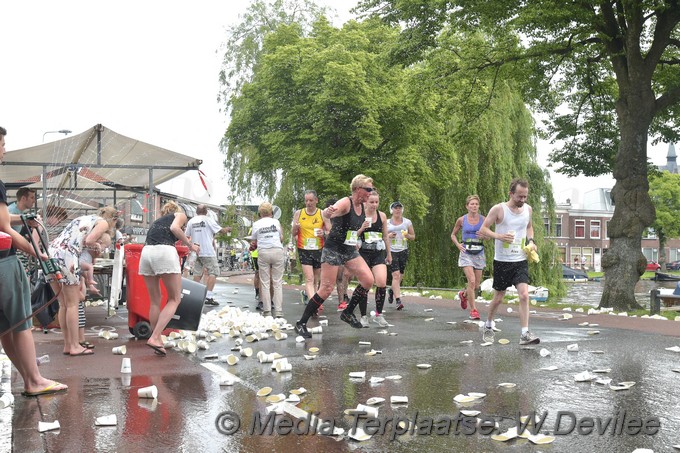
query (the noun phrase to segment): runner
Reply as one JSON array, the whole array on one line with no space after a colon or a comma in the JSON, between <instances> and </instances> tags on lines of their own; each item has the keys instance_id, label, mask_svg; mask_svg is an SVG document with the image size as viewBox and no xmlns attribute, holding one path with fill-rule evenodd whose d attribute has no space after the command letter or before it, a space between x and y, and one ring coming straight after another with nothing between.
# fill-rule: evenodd
<instances>
[{"instance_id":1,"label":"runner","mask_svg":"<svg viewBox=\"0 0 680 453\"><path fill-rule=\"evenodd\" d=\"M382 313L385 300L387 275L387 265L391 263L390 241L386 241L387 233L387 218L384 212L378 211L379 197L377 191L373 191L365 204L366 221L359 231L362 237L359 253L370 268L373 274L376 286L375 295L376 311L372 321L385 328L389 325ZM360 302L361 320L363 327L369 327L367 312L367 300Z\"/></svg>"},{"instance_id":2,"label":"runner","mask_svg":"<svg viewBox=\"0 0 680 453\"><path fill-rule=\"evenodd\" d=\"M408 246L408 240L415 240L415 235L412 223L409 219L403 217L403 206L401 202L395 200L390 207L390 212L392 216L388 223L388 236L391 242L392 261L390 266L390 270L392 274L392 284L389 293L389 303L391 304L395 298L397 304L396 309L401 311L404 307L401 299L400 286L408 260L409 253Z\"/></svg>"},{"instance_id":3,"label":"runner","mask_svg":"<svg viewBox=\"0 0 680 453\"><path fill-rule=\"evenodd\" d=\"M317 208L318 198L315 190L307 190L304 195L305 208L295 212L292 224L292 235L296 240L298 256L305 280L305 290L300 291L303 305L307 303L310 294L314 294L319 286L321 266L321 257L324 240L327 230L320 209ZM320 312L323 307L319 307Z\"/></svg>"},{"instance_id":4,"label":"runner","mask_svg":"<svg viewBox=\"0 0 680 453\"><path fill-rule=\"evenodd\" d=\"M370 270L355 248L358 242L358 232L365 220L363 204L373 190L373 179L361 174L353 178L350 187L352 193L350 197L343 198L332 206L325 209L324 217L331 219L332 227L326 241L322 252L321 281L318 292L310 299L300 320L296 323L295 327L297 334L306 338L312 338L306 326L308 320L331 294L337 277L338 267L343 264L356 275L360 283L354 292L349 305L341 314L341 319L356 328L362 328L361 324L352 313L361 300L365 300L374 280Z\"/></svg>"},{"instance_id":5,"label":"runner","mask_svg":"<svg viewBox=\"0 0 680 453\"><path fill-rule=\"evenodd\" d=\"M478 195L469 195L466 200L467 214L457 219L452 232L451 238L456 247L460 252L458 266L462 267L467 280L466 290L459 291L458 295L460 300L461 308L466 310L469 302L471 308L470 319L479 320L480 316L475 303L476 295L481 283L483 269L486 265L483 241L484 237L479 232L485 218L479 214L480 201ZM462 230L462 242L458 242L457 233Z\"/></svg>"},{"instance_id":6,"label":"runner","mask_svg":"<svg viewBox=\"0 0 680 453\"><path fill-rule=\"evenodd\" d=\"M493 324L493 318L496 311L503 300L507 288L512 285L516 287L519 297L519 305L521 332L519 345L536 344L540 343L540 339L528 330L529 316L529 299L528 288L529 278L527 257L523 247L530 243L533 250L537 250L536 245L533 239L532 208L526 202L529 190L527 180L516 178L511 181L508 201L493 206L483 223L480 232L483 236L495 239L495 254L493 266L493 281L494 295L489 308L487 319L483 329L483 338L485 342L492 342L494 337ZM496 225L494 233L490 228L492 224Z\"/></svg>"}]
</instances>

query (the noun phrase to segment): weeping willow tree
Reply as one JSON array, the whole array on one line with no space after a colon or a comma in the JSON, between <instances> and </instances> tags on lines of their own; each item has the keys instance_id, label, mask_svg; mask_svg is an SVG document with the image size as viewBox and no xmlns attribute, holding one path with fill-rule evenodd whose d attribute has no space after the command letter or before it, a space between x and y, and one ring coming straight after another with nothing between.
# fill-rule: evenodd
<instances>
[{"instance_id":1,"label":"weeping willow tree","mask_svg":"<svg viewBox=\"0 0 680 453\"><path fill-rule=\"evenodd\" d=\"M439 61L451 56L432 54L430 59L407 67L392 64L391 56L400 30L376 20L351 21L338 30L322 18L315 22L308 33L298 23L282 24L265 36L250 78L229 101L231 120L223 141L228 173L237 190L262 195L275 200L285 213L281 224L288 225L293 209L301 207L304 189L316 189L321 200L349 195L349 182L358 172L372 176L381 196L381 209L387 211L390 202L398 198L407 207L406 216L414 222L418 239L412 243L413 255L405 284L421 283L428 286L453 286L463 281L449 235L455 219L464 213L464 199L471 193L480 194L484 211L507 198L509 181L517 176L531 179L531 202L535 209L535 234L544 256L549 247L542 240L542 200L553 200L545 175L535 163L533 122L516 91L508 80L473 80L454 74L442 74ZM542 285L553 280L547 260L531 270ZM473 37L478 46L484 39Z\"/></svg>"}]
</instances>

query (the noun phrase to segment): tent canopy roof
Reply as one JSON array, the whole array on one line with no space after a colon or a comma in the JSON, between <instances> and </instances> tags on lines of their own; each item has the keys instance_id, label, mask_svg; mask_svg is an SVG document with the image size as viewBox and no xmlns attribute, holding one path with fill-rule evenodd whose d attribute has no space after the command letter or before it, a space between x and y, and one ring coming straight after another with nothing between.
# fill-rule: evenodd
<instances>
[{"instance_id":1,"label":"tent canopy roof","mask_svg":"<svg viewBox=\"0 0 680 453\"><path fill-rule=\"evenodd\" d=\"M5 165L0 166L0 179L9 187L18 187L42 181L43 175L50 180L57 176L62 175L61 181L55 189L62 185L65 190L68 186L66 181L69 172L77 172L81 176L104 185L112 187L148 190L151 182L152 187L169 180L189 170L198 169L202 160L181 154L124 136L99 124L81 133L57 141L5 153Z\"/></svg>"}]
</instances>

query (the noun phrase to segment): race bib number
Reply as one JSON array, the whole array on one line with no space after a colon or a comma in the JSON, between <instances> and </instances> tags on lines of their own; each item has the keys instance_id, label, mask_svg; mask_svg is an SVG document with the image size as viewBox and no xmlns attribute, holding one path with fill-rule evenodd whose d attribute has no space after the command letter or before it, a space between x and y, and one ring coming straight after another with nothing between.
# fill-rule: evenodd
<instances>
[{"instance_id":1,"label":"race bib number","mask_svg":"<svg viewBox=\"0 0 680 453\"><path fill-rule=\"evenodd\" d=\"M320 248L320 242L319 238L307 238L304 245L304 249L307 250L319 250Z\"/></svg>"},{"instance_id":2,"label":"race bib number","mask_svg":"<svg viewBox=\"0 0 680 453\"><path fill-rule=\"evenodd\" d=\"M524 242L524 238L518 239L520 238L516 238L512 243L503 243L504 253L511 255L519 255L524 253L522 247Z\"/></svg>"},{"instance_id":3,"label":"race bib number","mask_svg":"<svg viewBox=\"0 0 680 453\"><path fill-rule=\"evenodd\" d=\"M348 232L347 230L346 238L344 242L345 245L355 246L358 245L358 232L353 230L349 230Z\"/></svg>"}]
</instances>

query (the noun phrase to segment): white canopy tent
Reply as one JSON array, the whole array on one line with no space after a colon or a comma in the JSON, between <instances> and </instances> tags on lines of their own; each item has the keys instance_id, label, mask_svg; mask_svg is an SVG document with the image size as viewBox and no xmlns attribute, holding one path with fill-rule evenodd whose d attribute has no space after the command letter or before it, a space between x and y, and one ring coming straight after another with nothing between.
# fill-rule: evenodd
<instances>
[{"instance_id":1,"label":"white canopy tent","mask_svg":"<svg viewBox=\"0 0 680 453\"><path fill-rule=\"evenodd\" d=\"M181 154L124 136L99 124L81 133L57 141L6 153L4 163L0 168L0 178L10 190L24 186L31 185L42 189L44 194L68 192L73 192L74 188L91 199L100 198L94 194L105 188L109 191L110 204L115 203L117 198L126 198L131 196L131 192L146 192L149 212L153 213L152 205L155 187L189 170L197 170L202 160ZM89 187L90 182L100 184L97 188Z\"/></svg>"}]
</instances>

